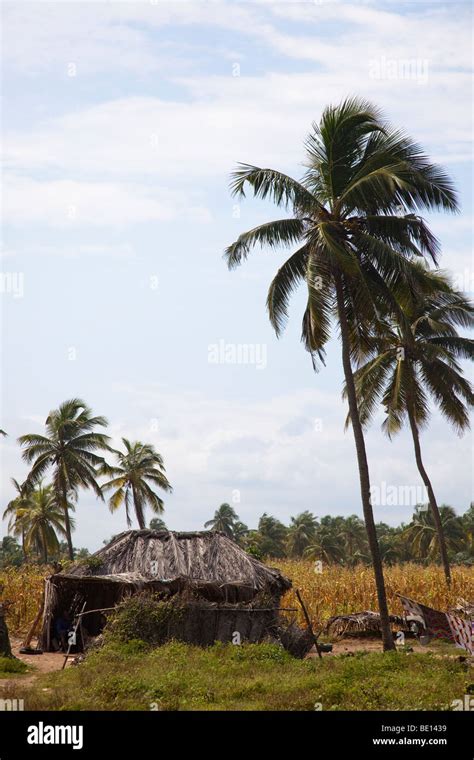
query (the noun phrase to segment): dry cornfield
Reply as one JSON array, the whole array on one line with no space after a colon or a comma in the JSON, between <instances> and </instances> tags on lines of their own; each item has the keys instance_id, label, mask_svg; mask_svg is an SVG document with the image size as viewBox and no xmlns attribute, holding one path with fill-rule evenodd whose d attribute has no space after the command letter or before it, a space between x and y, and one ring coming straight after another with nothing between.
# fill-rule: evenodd
<instances>
[{"instance_id":1,"label":"dry cornfield","mask_svg":"<svg viewBox=\"0 0 474 760\"><path fill-rule=\"evenodd\" d=\"M363 565L350 568L323 564L321 568L313 561L297 559L274 559L266 561L268 565L277 567L292 580L294 589L299 589L315 626L318 627L331 616L367 610L377 610L376 591L371 568ZM435 565L423 567L414 563L409 563L385 567L385 574L389 607L391 614L402 614L402 608L396 594L400 593L440 610L446 610L461 597L469 601L474 601L474 567L461 566L452 568L453 579L452 588L448 590L445 583L442 569ZM15 633L24 632L35 617L40 603L44 578L48 573L47 567L40 569L35 566L27 566L23 568L0 570L0 599L13 602L8 611L8 622L11 631ZM286 594L282 602L283 606L299 607L293 590ZM304 623L303 615L299 613L299 622Z\"/></svg>"},{"instance_id":2,"label":"dry cornfield","mask_svg":"<svg viewBox=\"0 0 474 760\"><path fill-rule=\"evenodd\" d=\"M34 619L38 611L41 600L43 588L43 579L52 571L47 568L40 568L33 565L17 568L0 569L0 601L13 602L8 608L7 619L10 631L14 633L20 633L25 631Z\"/></svg>"},{"instance_id":3,"label":"dry cornfield","mask_svg":"<svg viewBox=\"0 0 474 760\"><path fill-rule=\"evenodd\" d=\"M308 560L294 559L274 560L267 563L279 568L284 574L292 580L294 589L299 589L314 625L318 627L331 616L369 610L377 611L376 590L371 567L360 565L350 568L321 564ZM442 568L436 565L422 566L412 563L408 563L384 567L389 609L392 614L403 614L402 606L396 594L399 593L440 610L448 610L461 597L469 601L474 601L474 567L456 566L452 568L452 585L449 591L446 585ZM284 597L282 606L299 607L294 590L290 590ZM299 621L303 624L303 616L299 613Z\"/></svg>"}]
</instances>

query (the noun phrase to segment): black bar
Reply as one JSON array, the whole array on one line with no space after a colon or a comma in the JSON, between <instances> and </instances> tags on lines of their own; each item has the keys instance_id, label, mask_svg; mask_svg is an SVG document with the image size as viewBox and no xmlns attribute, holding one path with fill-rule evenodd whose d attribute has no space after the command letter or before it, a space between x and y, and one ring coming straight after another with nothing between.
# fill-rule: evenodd
<instances>
[{"instance_id":1,"label":"black bar","mask_svg":"<svg viewBox=\"0 0 474 760\"><path fill-rule=\"evenodd\" d=\"M360 752L371 757L436 758L455 758L471 760L473 756L474 714L468 711L450 712L268 712L19 712L0 712L0 760L14 760L31 757L79 757L108 759L115 753L120 757L130 748L133 752L132 758L145 755L158 758L175 751L181 756L188 751L224 757L238 753L254 758L259 751L265 759L273 752L281 753L284 740L289 741L296 752L301 752L303 743L316 759L331 751L331 756L340 757L345 752ZM83 747L74 750L71 744L30 744L27 737L35 738L39 723L43 724L42 740L49 738L49 726L82 727ZM80 735L71 733L69 738L79 744Z\"/></svg>"}]
</instances>

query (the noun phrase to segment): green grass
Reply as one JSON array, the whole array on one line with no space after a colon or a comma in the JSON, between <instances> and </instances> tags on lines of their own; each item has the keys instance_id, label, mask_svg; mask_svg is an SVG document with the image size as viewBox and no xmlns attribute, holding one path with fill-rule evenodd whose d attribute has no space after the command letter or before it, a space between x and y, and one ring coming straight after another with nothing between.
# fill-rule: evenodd
<instances>
[{"instance_id":1,"label":"green grass","mask_svg":"<svg viewBox=\"0 0 474 760\"><path fill-rule=\"evenodd\" d=\"M26 664L20 660L15 658L5 657L0 657L0 678L8 677L12 674L22 674L26 672L28 668Z\"/></svg>"},{"instance_id":2,"label":"green grass","mask_svg":"<svg viewBox=\"0 0 474 760\"><path fill-rule=\"evenodd\" d=\"M474 677L473 669L453 658L414 653L363 653L303 661L295 660L279 647L267 644L234 646L221 644L205 649L174 642L152 649L139 640L125 644L109 643L99 651L90 654L84 664L38 678L34 687L28 690L28 709L101 710L314 710L319 702L322 710L448 710L452 700L462 698ZM18 682L9 687L9 696L23 697Z\"/></svg>"}]
</instances>

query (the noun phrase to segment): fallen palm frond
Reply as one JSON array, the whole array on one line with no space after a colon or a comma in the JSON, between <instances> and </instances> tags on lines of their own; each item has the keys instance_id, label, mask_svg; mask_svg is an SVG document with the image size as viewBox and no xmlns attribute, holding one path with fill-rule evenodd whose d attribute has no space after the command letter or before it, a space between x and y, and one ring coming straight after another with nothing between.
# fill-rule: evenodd
<instances>
[{"instance_id":1,"label":"fallen palm frond","mask_svg":"<svg viewBox=\"0 0 474 760\"><path fill-rule=\"evenodd\" d=\"M371 635L380 635L381 631L380 618L380 614L372 611L364 611L350 614L333 616L327 622L325 626L325 633L339 637L343 637ZM399 627L405 627L404 617L392 615L389 618L390 622Z\"/></svg>"}]
</instances>

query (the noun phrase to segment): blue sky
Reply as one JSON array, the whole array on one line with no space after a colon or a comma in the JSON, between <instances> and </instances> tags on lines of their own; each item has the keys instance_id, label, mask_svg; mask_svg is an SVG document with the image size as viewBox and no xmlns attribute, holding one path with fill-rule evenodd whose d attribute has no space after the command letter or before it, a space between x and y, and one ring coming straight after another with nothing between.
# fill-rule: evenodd
<instances>
[{"instance_id":1,"label":"blue sky","mask_svg":"<svg viewBox=\"0 0 474 760\"><path fill-rule=\"evenodd\" d=\"M14 439L25 432L41 431L47 412L69 396L82 396L96 412L108 416L115 444L121 436L149 441L163 454L174 493L166 499L165 521L173 529L199 529L222 501L231 501L243 520L253 526L265 510L285 521L306 508L318 515L361 513L352 435L343 431L342 375L337 335L329 348L327 367L315 376L299 340L303 293L294 298L287 333L277 342L264 311L267 287L284 254L257 251L241 269L228 273L221 252L241 231L282 214L268 204L249 199L237 205L228 192L229 173L238 161L274 167L297 176L302 173L303 139L325 106L353 93L377 102L391 121L408 132L455 177L463 209L459 217L433 216L430 220L443 245L442 266L451 270L458 285L472 292L471 3L297 2L115 2L3 3L3 138L4 144L2 269L16 285L2 287L2 426L10 435L2 443L1 504L14 495L8 479L27 474ZM458 439L435 412L422 444L439 499L464 511L472 497L472 443L470 434ZM403 487L420 483L406 432L390 445L376 425L366 434L373 485ZM124 514L113 515L89 493L80 493L75 544L95 549L103 539L126 528ZM220 342L262 352L265 362L240 364L209 362L209 350ZM410 517L412 504L376 507L376 518L395 524Z\"/></svg>"}]
</instances>

